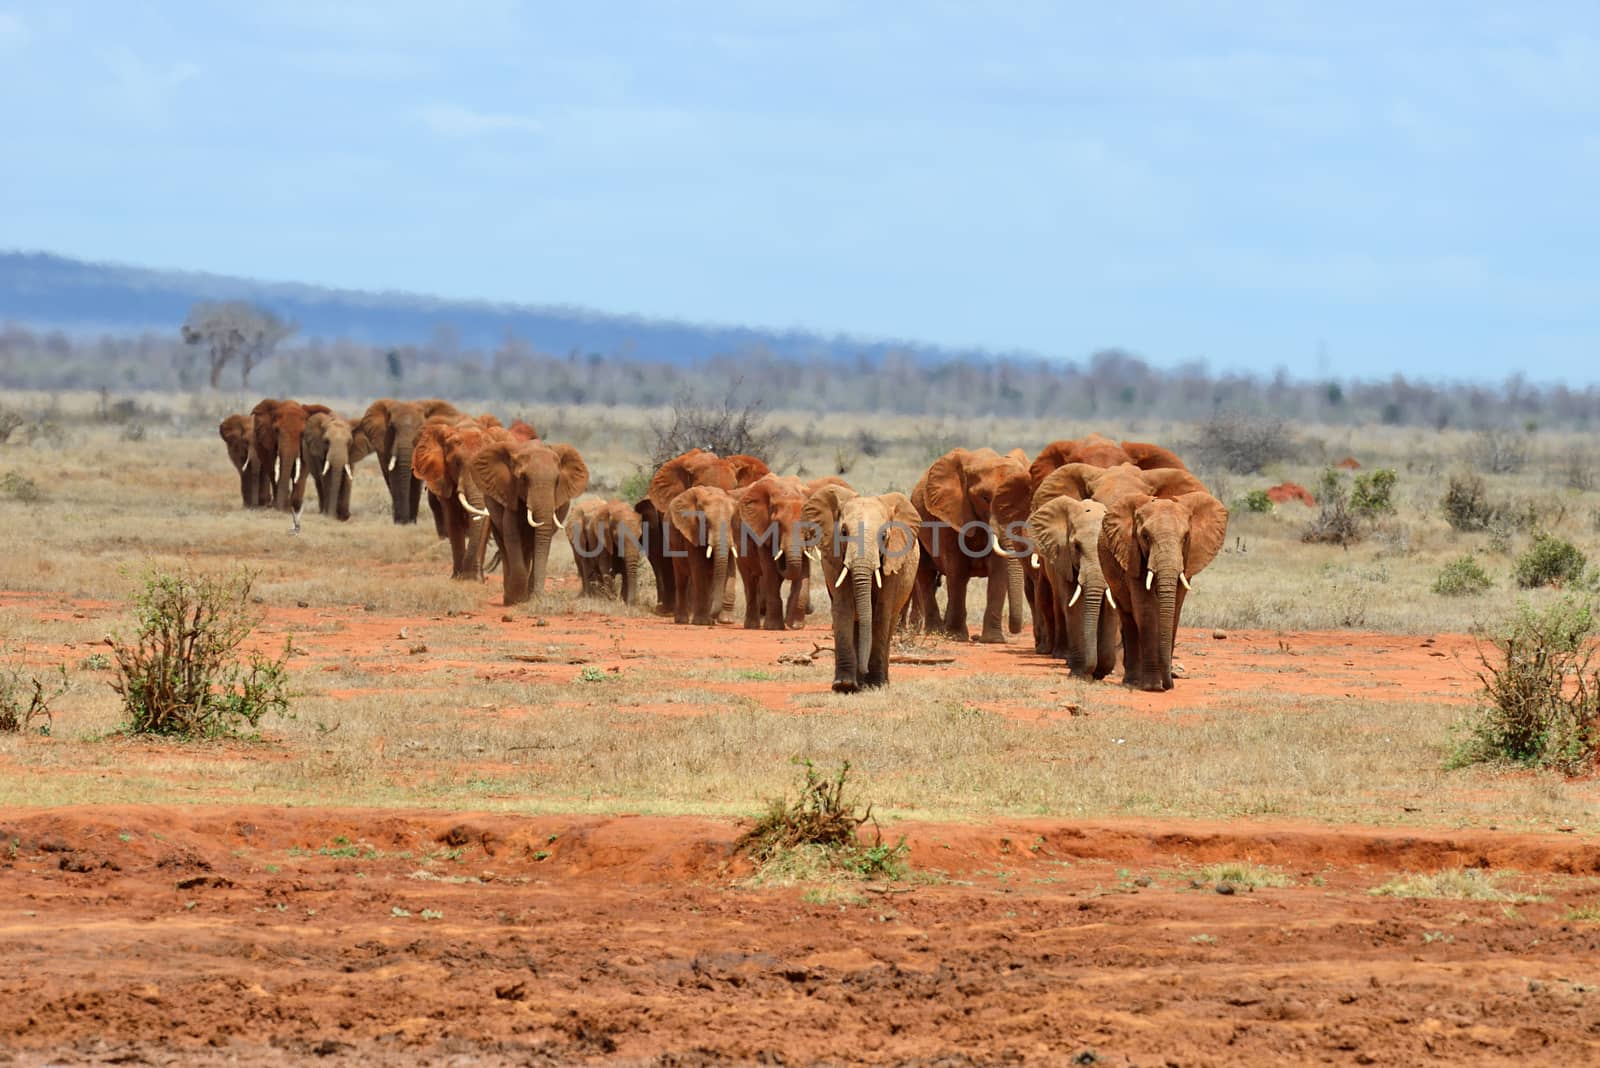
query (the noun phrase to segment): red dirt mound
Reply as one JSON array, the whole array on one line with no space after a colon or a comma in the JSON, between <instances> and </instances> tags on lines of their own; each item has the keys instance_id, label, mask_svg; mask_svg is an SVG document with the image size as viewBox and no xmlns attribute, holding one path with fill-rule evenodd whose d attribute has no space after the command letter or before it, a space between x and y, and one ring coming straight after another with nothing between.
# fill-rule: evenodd
<instances>
[{"instance_id":1,"label":"red dirt mound","mask_svg":"<svg viewBox=\"0 0 1600 1068\"><path fill-rule=\"evenodd\" d=\"M1362 465L1356 459L1351 456L1347 456L1335 464L1336 467L1347 470L1355 470L1360 469Z\"/></svg>"},{"instance_id":2,"label":"red dirt mound","mask_svg":"<svg viewBox=\"0 0 1600 1068\"><path fill-rule=\"evenodd\" d=\"M1301 484L1290 482L1283 482L1276 486L1269 488L1266 492L1269 499L1278 504L1290 501L1298 501L1309 507L1314 507L1316 503L1315 498Z\"/></svg>"}]
</instances>

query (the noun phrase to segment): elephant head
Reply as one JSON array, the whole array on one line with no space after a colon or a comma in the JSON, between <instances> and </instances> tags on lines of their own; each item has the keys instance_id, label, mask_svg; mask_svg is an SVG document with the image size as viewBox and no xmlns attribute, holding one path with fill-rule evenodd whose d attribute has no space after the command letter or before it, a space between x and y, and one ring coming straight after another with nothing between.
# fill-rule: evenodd
<instances>
[{"instance_id":1,"label":"elephant head","mask_svg":"<svg viewBox=\"0 0 1600 1068\"><path fill-rule=\"evenodd\" d=\"M803 509L803 521L815 532L835 607L835 691L852 692L863 685L877 685L887 681L888 641L900 611L909 598L920 555L918 540L921 517L908 498L898 492L864 498L845 486L828 485L809 496ZM842 592L847 580L851 586L847 599Z\"/></svg>"},{"instance_id":2,"label":"elephant head","mask_svg":"<svg viewBox=\"0 0 1600 1068\"><path fill-rule=\"evenodd\" d=\"M231 414L219 423L219 433L225 444L229 458L240 478L240 488L243 506L248 508L257 506L257 490L256 479L250 469L253 450L251 417L243 414Z\"/></svg>"},{"instance_id":3,"label":"elephant head","mask_svg":"<svg viewBox=\"0 0 1600 1068\"><path fill-rule=\"evenodd\" d=\"M1229 511L1212 495L1199 489L1163 497L1145 493L1123 493L1105 500L1100 556L1111 585L1127 592L1129 605L1118 607L1131 619L1138 636L1138 651L1125 649L1130 682L1154 690L1171 689L1173 645L1184 598L1192 580L1220 551L1226 532Z\"/></svg>"},{"instance_id":4,"label":"elephant head","mask_svg":"<svg viewBox=\"0 0 1600 1068\"><path fill-rule=\"evenodd\" d=\"M1083 610L1074 614L1082 626L1077 634L1068 633L1069 663L1074 673L1095 676L1095 660L1101 626L1101 610L1107 595L1107 585L1100 561L1100 542L1106 507L1102 502L1062 496L1047 502L1029 518L1029 531L1043 570L1059 600L1059 618L1065 618L1082 602Z\"/></svg>"},{"instance_id":5,"label":"elephant head","mask_svg":"<svg viewBox=\"0 0 1600 1068\"><path fill-rule=\"evenodd\" d=\"M1050 473L1064 465L1078 463L1100 468L1110 468L1125 464L1131 464L1141 469L1171 468L1183 469L1185 465L1174 453L1160 446L1147 443L1125 441L1118 443L1096 432L1084 438L1059 440L1048 444L1030 464L1030 480L1035 490Z\"/></svg>"},{"instance_id":6,"label":"elephant head","mask_svg":"<svg viewBox=\"0 0 1600 1068\"><path fill-rule=\"evenodd\" d=\"M520 441L539 440L538 431L531 425L521 420L515 420L508 429L508 433L514 438Z\"/></svg>"},{"instance_id":7,"label":"elephant head","mask_svg":"<svg viewBox=\"0 0 1600 1068\"><path fill-rule=\"evenodd\" d=\"M489 518L499 536L504 564L505 586L504 602L509 605L527 600L531 594L544 591L550 545L555 531L565 526L572 501L588 486L589 472L578 451L569 445L492 439L469 458L469 469L488 503Z\"/></svg>"},{"instance_id":8,"label":"elephant head","mask_svg":"<svg viewBox=\"0 0 1600 1068\"><path fill-rule=\"evenodd\" d=\"M731 558L738 553L735 543L736 503L726 490L716 486L696 486L679 493L669 502L666 512L669 522L689 546L691 573L698 578L697 589L691 593L693 622L710 626L719 611L730 571ZM709 579L704 563L710 560ZM679 588L678 597L686 592Z\"/></svg>"},{"instance_id":9,"label":"elephant head","mask_svg":"<svg viewBox=\"0 0 1600 1068\"><path fill-rule=\"evenodd\" d=\"M943 535L958 538L957 547L971 559L987 558L991 553L1006 558L1006 595L1011 605L1009 628L1013 634L1022 630L1021 607L1025 600L1023 584L1023 551L1007 547L1024 528L1027 510L1015 511L1008 516L996 517L993 507L998 496L1004 513L1009 502L1025 501L1030 485L1025 456L1018 450L1005 456L987 448L971 450L957 448L935 461L924 474L922 498L929 515L960 533ZM1009 532L1000 529L1008 522L1016 525ZM991 594L991 606L997 599ZM1002 640L997 634L991 640Z\"/></svg>"},{"instance_id":10,"label":"elephant head","mask_svg":"<svg viewBox=\"0 0 1600 1068\"><path fill-rule=\"evenodd\" d=\"M297 511L303 498L304 484L308 472L302 458L303 437L308 419L315 414L327 414L331 410L322 405L303 405L291 400L277 402L272 417L272 424L276 437L273 472L274 483L273 504L280 510Z\"/></svg>"},{"instance_id":11,"label":"elephant head","mask_svg":"<svg viewBox=\"0 0 1600 1068\"><path fill-rule=\"evenodd\" d=\"M776 561L782 561L777 568L778 575L785 581L799 581L803 576L804 548L800 525L802 510L808 496L807 485L798 477L767 474L757 479L744 488L739 501L739 515L748 538L739 545L742 551L767 553Z\"/></svg>"},{"instance_id":12,"label":"elephant head","mask_svg":"<svg viewBox=\"0 0 1600 1068\"><path fill-rule=\"evenodd\" d=\"M353 465L365 454L365 442L354 431L349 423L332 412L315 412L308 416L301 438L300 453L305 471L317 486L320 512L346 521L349 517L349 503Z\"/></svg>"},{"instance_id":13,"label":"elephant head","mask_svg":"<svg viewBox=\"0 0 1600 1068\"><path fill-rule=\"evenodd\" d=\"M436 416L460 417L454 406L441 400L405 401L385 398L373 402L361 418L357 428L372 451L377 453L392 500L392 514L395 524L416 522L421 488L413 472L413 454L418 436L427 420Z\"/></svg>"}]
</instances>

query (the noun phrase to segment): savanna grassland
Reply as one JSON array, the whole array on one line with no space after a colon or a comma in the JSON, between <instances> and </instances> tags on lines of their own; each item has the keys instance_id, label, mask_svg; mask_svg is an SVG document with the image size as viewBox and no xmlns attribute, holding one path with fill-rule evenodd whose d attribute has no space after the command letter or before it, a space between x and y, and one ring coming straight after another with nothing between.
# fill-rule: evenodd
<instances>
[{"instance_id":1,"label":"savanna grassland","mask_svg":"<svg viewBox=\"0 0 1600 1068\"><path fill-rule=\"evenodd\" d=\"M47 729L0 735L1 947L28 965L0 981L0 1050L29 1065L65 1049L84 1059L175 1050L194 1062L301 1056L427 1062L458 1054L485 1063L1053 1063L1089 1052L1103 1063L1454 1062L1540 1051L1571 1063L1600 1056L1592 988L1572 968L1600 948L1600 791L1590 777L1452 762L1479 691L1477 627L1588 584L1521 590L1512 575L1539 531L1600 559L1600 493L1587 473L1586 438L1543 431L1509 436L1487 470L1481 436L1400 428L1297 428L1293 456L1250 475L1192 463L1233 512L1225 548L1185 604L1177 689L1158 695L1072 680L1022 633L1002 647L905 637L889 689L851 696L831 693L825 592L804 631L683 628L654 615L648 568L640 608L582 596L565 542L552 552L552 589L527 606L501 607L498 583L450 582L448 549L428 523L397 528L373 460L357 467L351 522L243 510L215 422L256 399L7 394L0 404L24 417L0 452L0 655L6 668L40 676L66 669ZM130 599L153 568L252 572L257 651L290 650L291 713L227 741L183 742L128 736L104 639L132 627ZM845 476L862 491L908 490L931 460L956 445L1025 449L1092 430L1185 448L1196 428L778 414L778 469ZM869 871L756 868L729 853L742 819L797 788L797 760L850 768L851 792L871 804L897 860ZM637 488L658 412L576 407L508 411L468 402L582 450L595 494ZM1317 491L1326 466L1346 457L1396 474L1392 510L1363 520L1354 545L1303 542L1317 509L1290 501L1258 514L1243 506L1250 492L1292 481ZM1440 506L1451 476L1471 469L1497 514L1485 531L1455 531ZM1467 555L1484 570L1489 588L1455 597L1433 591L1442 569Z\"/></svg>"}]
</instances>

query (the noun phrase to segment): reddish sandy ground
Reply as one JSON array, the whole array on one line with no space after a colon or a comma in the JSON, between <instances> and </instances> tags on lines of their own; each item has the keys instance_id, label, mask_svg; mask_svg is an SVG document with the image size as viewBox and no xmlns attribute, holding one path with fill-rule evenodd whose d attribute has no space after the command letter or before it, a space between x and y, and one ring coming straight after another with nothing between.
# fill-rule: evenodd
<instances>
[{"instance_id":1,"label":"reddish sandy ground","mask_svg":"<svg viewBox=\"0 0 1600 1068\"><path fill-rule=\"evenodd\" d=\"M260 808L103 806L0 814L0 1064L178 1063L739 1064L1222 1064L1600 1063L1600 926L1566 920L1568 908L1593 901L1600 848L1573 836L1246 824L1048 821L906 826L915 868L946 873L937 883L869 887L863 903L810 904L798 888L751 889L729 849L737 827L695 819L552 817ZM570 679L574 659L603 668L707 655L707 632L661 621L561 616L537 631L489 603L466 616L414 618L273 608L268 636L302 628L297 671L344 663L395 674L466 665L487 676ZM1211 706L1240 693L1331 694L1402 692L1427 700L1463 701L1470 691L1468 638L1188 631L1181 638L1183 706ZM1518 905L1376 898L1367 892L1396 873L1459 866L1517 869L1546 899ZM804 632L774 635L721 627L714 647L727 667L762 668L827 638L820 621ZM894 670L1061 674L1021 647L930 646L956 663ZM551 664L455 659L454 627L500 626L533 651L556 647ZM92 648L116 605L2 593L0 604L83 626L77 656ZM1226 894L1193 878L1198 865L1247 857L1290 874L1295 886ZM790 707L787 688L758 680L727 685L774 708ZM1101 691L1134 714L1171 707L1172 696ZM1064 708L1014 708L1016 716L1066 715ZM813 688L826 690L831 668L823 658Z\"/></svg>"}]
</instances>

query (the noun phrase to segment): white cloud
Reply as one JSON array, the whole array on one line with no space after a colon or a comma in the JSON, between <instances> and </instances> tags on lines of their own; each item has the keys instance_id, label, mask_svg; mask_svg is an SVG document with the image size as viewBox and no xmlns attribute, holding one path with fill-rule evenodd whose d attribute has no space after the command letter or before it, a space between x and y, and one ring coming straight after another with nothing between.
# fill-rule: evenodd
<instances>
[{"instance_id":1,"label":"white cloud","mask_svg":"<svg viewBox=\"0 0 1600 1068\"><path fill-rule=\"evenodd\" d=\"M503 113L482 112L450 105L431 105L421 109L418 116L431 131L439 136L463 138L505 133L540 133L544 125L535 117Z\"/></svg>"}]
</instances>

